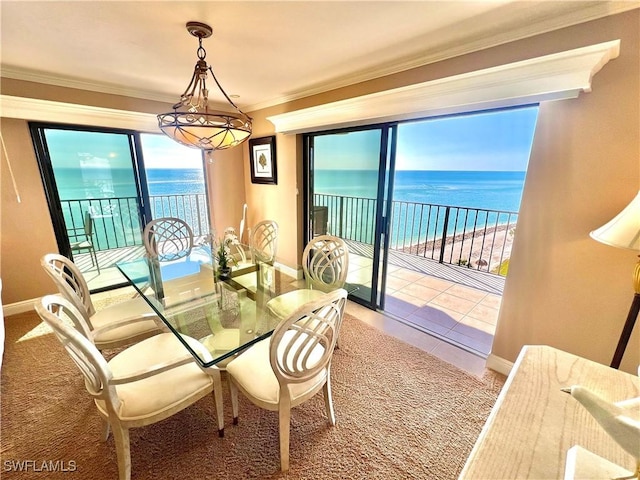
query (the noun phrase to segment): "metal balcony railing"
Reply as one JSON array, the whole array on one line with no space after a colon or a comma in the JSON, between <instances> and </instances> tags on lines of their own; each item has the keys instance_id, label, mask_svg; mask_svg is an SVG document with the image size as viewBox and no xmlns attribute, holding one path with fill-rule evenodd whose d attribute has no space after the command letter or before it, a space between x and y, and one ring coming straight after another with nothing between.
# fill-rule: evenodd
<instances>
[{"instance_id":1,"label":"metal balcony railing","mask_svg":"<svg viewBox=\"0 0 640 480\"><path fill-rule=\"evenodd\" d=\"M132 246L142 245L140 217L137 197L111 197L113 198L66 200L60 201L65 222L69 232L82 230L85 212L89 212L93 221L93 240L95 249L99 251ZM207 235L209 231L206 197L204 194L182 194L178 195L170 195L150 196L150 205L153 218L166 217L177 217L186 221L191 227L195 237ZM70 240L74 241L73 236L70 232Z\"/></svg>"},{"instance_id":2,"label":"metal balcony railing","mask_svg":"<svg viewBox=\"0 0 640 480\"><path fill-rule=\"evenodd\" d=\"M505 276L518 215L516 212L400 201L392 201L388 244L392 249L451 264L464 266ZM377 199L323 194L314 194L314 220L313 230L315 234L326 232L339 236L345 239L373 245L375 217Z\"/></svg>"},{"instance_id":3,"label":"metal balcony railing","mask_svg":"<svg viewBox=\"0 0 640 480\"><path fill-rule=\"evenodd\" d=\"M400 201L392 201L389 240L391 249L454 265L459 265L505 276L518 215L516 212ZM61 201L64 218L69 231L83 228L84 212L90 212L94 226L93 238L96 251L142 245L140 218L137 199L133 197L114 197L102 199L86 199ZM369 198L321 194L314 194L313 220L313 234L330 233L352 241L373 245L377 200ZM209 230L205 193L173 195L151 196L150 202L153 218L172 216L185 220L192 228L196 237L207 235Z\"/></svg>"}]
</instances>

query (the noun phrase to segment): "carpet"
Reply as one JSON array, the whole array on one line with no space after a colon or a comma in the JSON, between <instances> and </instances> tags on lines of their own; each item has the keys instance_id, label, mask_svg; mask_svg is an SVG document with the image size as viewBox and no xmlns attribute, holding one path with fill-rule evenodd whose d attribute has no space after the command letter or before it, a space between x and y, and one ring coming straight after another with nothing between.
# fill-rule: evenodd
<instances>
[{"instance_id":1,"label":"carpet","mask_svg":"<svg viewBox=\"0 0 640 480\"><path fill-rule=\"evenodd\" d=\"M504 382L504 377L489 371L480 379L383 333L347 315L342 327L340 348L334 353L332 371L333 395L338 425L331 427L326 419L321 393L292 411L290 469L286 475L279 472L279 462L277 413L258 409L241 396L239 425L232 425L229 392L223 375L225 410L225 438L218 438L212 397L208 397L169 419L151 426L131 430L132 479L407 479L455 479L459 474ZM80 374L54 335L48 332L35 313L30 312L6 318L6 347L1 380L1 478L38 479L76 478L86 480L117 479L115 448L112 435L106 443L100 441L100 421L92 400L87 394ZM35 471L32 463L28 471L15 472L19 462L28 460L55 471ZM73 462L75 472L60 472Z\"/></svg>"}]
</instances>

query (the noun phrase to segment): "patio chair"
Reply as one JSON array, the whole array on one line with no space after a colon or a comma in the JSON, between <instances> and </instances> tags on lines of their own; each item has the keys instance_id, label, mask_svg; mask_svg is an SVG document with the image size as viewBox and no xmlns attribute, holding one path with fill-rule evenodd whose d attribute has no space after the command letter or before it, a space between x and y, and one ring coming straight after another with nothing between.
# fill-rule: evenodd
<instances>
[{"instance_id":1,"label":"patio chair","mask_svg":"<svg viewBox=\"0 0 640 480\"><path fill-rule=\"evenodd\" d=\"M314 396L319 390L323 389L326 415L331 425L335 425L335 415L332 402L330 375L331 361L344 312L347 294L343 288L329 293L301 307L279 323L271 337L256 343L227 365L227 372L230 384L234 425L238 418L238 389L256 406L279 413L280 470L287 471L289 467L289 446L291 409Z\"/></svg>"},{"instance_id":2,"label":"patio chair","mask_svg":"<svg viewBox=\"0 0 640 480\"><path fill-rule=\"evenodd\" d=\"M76 241L70 242L70 246L72 253L76 251L80 253L84 251L89 251L92 263L100 274L100 270L93 242L93 225L94 227L93 219L90 212L86 211L84 215L83 227L70 230L70 237L74 237Z\"/></svg>"},{"instance_id":3,"label":"patio chair","mask_svg":"<svg viewBox=\"0 0 640 480\"><path fill-rule=\"evenodd\" d=\"M47 274L52 278L58 289L59 293L85 315L89 330L88 338L94 343L99 350L119 347L133 343L161 332L163 327L156 314L142 297L137 297L105 307L97 311L93 304L86 280L76 265L66 257L51 253L42 257L41 264Z\"/></svg>"},{"instance_id":4,"label":"patio chair","mask_svg":"<svg viewBox=\"0 0 640 480\"><path fill-rule=\"evenodd\" d=\"M275 221L269 220L263 220L255 225L251 230L249 238L249 244L253 262L255 263L259 261L263 263L267 263L273 265L277 253L278 233L278 225Z\"/></svg>"},{"instance_id":5,"label":"patio chair","mask_svg":"<svg viewBox=\"0 0 640 480\"><path fill-rule=\"evenodd\" d=\"M220 371L213 367L204 372L194 361L193 357L173 333L165 333L149 338L122 351L107 362L86 335L90 332L79 310L60 295L48 295L35 305L36 312L52 329L83 375L86 389L94 399L98 412L103 422L103 441L107 440L111 428L115 441L119 480L131 479L131 464L129 438L129 429L149 425L165 419L183 410L213 391L217 416L219 436L224 436L224 425ZM192 338L182 335L183 340L194 350L205 357L209 354L205 347Z\"/></svg>"},{"instance_id":6,"label":"patio chair","mask_svg":"<svg viewBox=\"0 0 640 480\"><path fill-rule=\"evenodd\" d=\"M194 245L194 236L191 228L183 219L172 217L162 217L150 221L145 227L143 233L143 241L147 254L151 257L156 257L162 261L169 261L178 259L189 256Z\"/></svg>"}]
</instances>

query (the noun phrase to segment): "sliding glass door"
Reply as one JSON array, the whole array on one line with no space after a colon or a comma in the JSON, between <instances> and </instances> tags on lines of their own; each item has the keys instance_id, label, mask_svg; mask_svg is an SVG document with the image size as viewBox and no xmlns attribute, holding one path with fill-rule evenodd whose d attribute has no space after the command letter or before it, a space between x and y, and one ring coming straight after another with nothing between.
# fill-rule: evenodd
<instances>
[{"instance_id":1,"label":"sliding glass door","mask_svg":"<svg viewBox=\"0 0 640 480\"><path fill-rule=\"evenodd\" d=\"M385 233L388 215L389 172L392 167L391 137L395 134L395 127L387 127L309 135L306 137L307 153L309 165L308 171L307 214L309 220L305 240L324 234L330 234L346 239L350 252L349 271L347 281L353 288L351 298L373 308L381 307L385 265L386 237Z\"/></svg>"},{"instance_id":2,"label":"sliding glass door","mask_svg":"<svg viewBox=\"0 0 640 480\"><path fill-rule=\"evenodd\" d=\"M114 265L119 261L143 256L142 229L147 222L156 217L169 216L182 218L190 224L197 237L209 234L209 219L201 151L181 146L161 135L139 133L134 131L40 124L34 123L30 126L60 253L72 259L83 273L92 291L98 291L123 285L125 280Z\"/></svg>"}]
</instances>

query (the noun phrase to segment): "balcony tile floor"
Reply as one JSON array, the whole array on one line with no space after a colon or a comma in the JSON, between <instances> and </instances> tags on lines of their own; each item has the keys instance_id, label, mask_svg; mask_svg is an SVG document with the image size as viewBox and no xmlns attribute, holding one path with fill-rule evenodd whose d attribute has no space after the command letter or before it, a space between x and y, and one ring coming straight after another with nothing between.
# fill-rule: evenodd
<instances>
[{"instance_id":1,"label":"balcony tile floor","mask_svg":"<svg viewBox=\"0 0 640 480\"><path fill-rule=\"evenodd\" d=\"M487 273L471 271L465 268L439 264L431 260L429 265L425 266L424 262L402 262L392 256L389 261L386 283L386 293L383 313L404 324L485 359L491 351L501 300L502 289L504 282L504 278L493 279L486 276L498 277ZM350 264L348 281L356 283L371 276L371 258L353 252L350 256ZM474 278L476 274L487 278L468 282L467 278Z\"/></svg>"}]
</instances>

